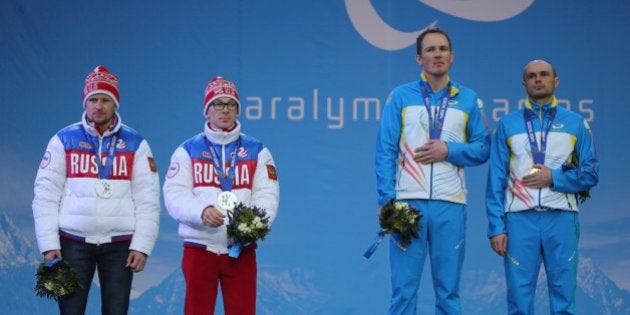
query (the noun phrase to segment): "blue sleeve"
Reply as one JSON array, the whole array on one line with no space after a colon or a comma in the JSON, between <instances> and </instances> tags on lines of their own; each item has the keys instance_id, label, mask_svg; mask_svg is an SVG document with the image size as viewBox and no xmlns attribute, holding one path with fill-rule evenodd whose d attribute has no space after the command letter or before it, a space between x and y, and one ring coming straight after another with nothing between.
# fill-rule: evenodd
<instances>
[{"instance_id":1,"label":"blue sleeve","mask_svg":"<svg viewBox=\"0 0 630 315\"><path fill-rule=\"evenodd\" d=\"M577 157L577 168L557 169L552 170L553 186L550 188L556 191L570 193L577 193L595 186L598 182L599 178L598 174L599 168L599 163L593 140L592 133L588 125L583 119L577 134L577 139L574 152Z\"/></svg>"},{"instance_id":2,"label":"blue sleeve","mask_svg":"<svg viewBox=\"0 0 630 315\"><path fill-rule=\"evenodd\" d=\"M475 105L470 112L468 121L466 125L466 130L467 142L447 142L449 152L446 161L459 166L476 166L482 164L487 161L490 151L490 134L487 121L482 111L482 106L480 101L475 96Z\"/></svg>"},{"instance_id":3,"label":"blue sleeve","mask_svg":"<svg viewBox=\"0 0 630 315\"><path fill-rule=\"evenodd\" d=\"M486 207L488 220L489 224L488 233L489 238L506 232L504 220L505 216L505 197L509 172L510 150L507 141L508 141L505 130L504 124L500 123L492 136L490 155L489 169L487 181L486 194Z\"/></svg>"},{"instance_id":4,"label":"blue sleeve","mask_svg":"<svg viewBox=\"0 0 630 315\"><path fill-rule=\"evenodd\" d=\"M399 144L401 132L401 109L402 107L400 99L393 91L388 98L383 111L377 138L375 158L375 167L377 182L378 201L379 205L384 205L391 199L395 198L396 166L399 153Z\"/></svg>"}]
</instances>

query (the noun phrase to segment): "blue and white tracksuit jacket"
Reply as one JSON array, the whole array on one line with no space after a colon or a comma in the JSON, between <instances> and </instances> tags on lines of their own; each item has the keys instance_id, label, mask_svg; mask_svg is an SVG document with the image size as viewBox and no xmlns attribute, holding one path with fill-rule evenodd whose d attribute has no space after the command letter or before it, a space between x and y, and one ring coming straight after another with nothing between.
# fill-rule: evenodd
<instances>
[{"instance_id":1,"label":"blue and white tracksuit jacket","mask_svg":"<svg viewBox=\"0 0 630 315\"><path fill-rule=\"evenodd\" d=\"M443 90L430 93L432 114L427 112L418 80L394 88L388 97L382 115L376 150L376 167L378 198L379 205L384 205L391 199L411 199L442 200L466 205L466 186L463 167L480 165L488 159L490 147L488 126L482 111L482 104L474 91L452 80L451 96L448 106L440 139L448 145L449 153L445 161L424 165L413 162L413 150L429 141L429 115L433 115L440 107Z\"/></svg>"},{"instance_id":2,"label":"blue and white tracksuit jacket","mask_svg":"<svg viewBox=\"0 0 630 315\"><path fill-rule=\"evenodd\" d=\"M449 152L444 161L425 165L413 161L414 150L429 141L429 115L435 117L442 103L443 89L439 91L427 91L431 106L431 113L427 112L419 80L396 87L389 96L383 111L376 147L376 165L378 204L383 205L393 198L407 201L422 213L420 237L413 240L405 250L398 249L392 236L390 240L390 261L392 280L392 295L389 314L405 314L416 313L417 293L424 262L430 250L434 289L436 294L436 313L460 314L459 285L465 250L464 241L465 235L466 181L464 175L464 167L482 164L487 160L490 148L488 125L482 112L482 104L475 92L453 81L440 139L447 144ZM422 80L427 81L423 74Z\"/></svg>"},{"instance_id":3,"label":"blue and white tracksuit jacket","mask_svg":"<svg viewBox=\"0 0 630 315\"><path fill-rule=\"evenodd\" d=\"M186 244L202 248L217 254L228 254L228 245L227 230L225 225L215 228L205 226L200 218L205 207L216 205L217 197L222 190L206 138L212 143L224 170L230 167L232 154L237 154L235 172L232 189L238 201L250 206L253 205L265 209L270 218L270 224L276 218L279 202L279 185L274 161L270 152L259 140L241 133L241 124L237 121L234 129L227 131L217 131L210 128L206 122L203 132L184 142L173 154L163 187L163 193L166 207L170 215L179 222L179 234ZM240 136L242 144L237 148L237 141Z\"/></svg>"},{"instance_id":4,"label":"blue and white tracksuit jacket","mask_svg":"<svg viewBox=\"0 0 630 315\"><path fill-rule=\"evenodd\" d=\"M544 260L548 283L551 312L555 314L573 314L575 310L575 294L578 257L579 223L576 194L592 187L598 182L598 162L590 128L585 119L578 114L558 106L555 97L550 104L537 105L526 100L525 108L509 114L502 119L493 135L486 198L487 215L489 222L488 238L507 233L507 252L504 259L508 292L508 314L532 314L534 310L534 297L539 269ZM522 178L530 173L534 163L524 117L525 113L535 115L532 121L536 140L541 147L541 130L547 125L554 109L556 113L548 132L544 165L550 168L553 181L552 186L539 189L525 187L522 183Z\"/></svg>"},{"instance_id":5,"label":"blue and white tracksuit jacket","mask_svg":"<svg viewBox=\"0 0 630 315\"><path fill-rule=\"evenodd\" d=\"M89 123L84 112L81 122L69 126L59 131L49 142L39 168L34 185L34 198L32 205L37 241L40 252L60 249L60 234L86 243L99 244L131 239L130 250L135 250L150 255L158 235L160 208L159 179L151 150L147 142L134 130L123 124L117 112L115 125L102 135ZM113 194L108 198L98 197L94 189L99 179L96 151L97 149L103 159L108 156L113 135L117 136L111 173L106 179L111 183Z\"/></svg>"},{"instance_id":6,"label":"blue and white tracksuit jacket","mask_svg":"<svg viewBox=\"0 0 630 315\"><path fill-rule=\"evenodd\" d=\"M528 99L524 109L506 115L497 126L492 138L492 146L486 200L489 223L488 238L507 232L504 223L505 213L522 211L532 209L552 209L578 212L576 194L597 185L599 164L594 146L590 127L584 118L578 114L558 106L555 97L551 104L541 105L530 103ZM534 111L539 120L533 123L538 141L540 147L541 127L545 125L550 116L550 111L553 107L557 111L548 135L544 163L552 170L553 186L540 189L526 188L520 180L530 172L534 163L524 121L524 111ZM577 167L568 167L571 163Z\"/></svg>"}]
</instances>

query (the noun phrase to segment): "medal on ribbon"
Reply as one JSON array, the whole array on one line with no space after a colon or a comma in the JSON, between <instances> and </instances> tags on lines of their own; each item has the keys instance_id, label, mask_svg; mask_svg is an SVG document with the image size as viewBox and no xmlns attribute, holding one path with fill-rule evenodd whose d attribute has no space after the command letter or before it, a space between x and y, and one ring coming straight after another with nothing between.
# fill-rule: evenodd
<instances>
[{"instance_id":1,"label":"medal on ribbon","mask_svg":"<svg viewBox=\"0 0 630 315\"><path fill-rule=\"evenodd\" d=\"M101 158L101 155L99 151L98 146L95 146L95 153L97 161L98 173L99 178L95 184L94 188L97 196L104 199L110 198L114 193L114 186L112 182L108 179L112 172L113 162L115 154L115 150L117 139L117 134L114 134L111 139L109 143L108 154L106 158Z\"/></svg>"},{"instance_id":2,"label":"medal on ribbon","mask_svg":"<svg viewBox=\"0 0 630 315\"><path fill-rule=\"evenodd\" d=\"M544 121L544 127L541 122L540 148L536 137L533 123L533 119L538 117L534 111L524 110L524 117L528 139L529 142L533 160L533 164L544 164L548 135L556 115L556 109L554 106L549 112L549 117L545 123ZM534 174L540 171L540 169L533 167L528 174ZM528 98L526 101L527 108L532 108Z\"/></svg>"},{"instance_id":3,"label":"medal on ribbon","mask_svg":"<svg viewBox=\"0 0 630 315\"><path fill-rule=\"evenodd\" d=\"M420 80L420 87L422 94L425 106L427 110L427 114L429 123L429 131L430 139L440 139L441 134L448 105L448 101L450 100L451 86L450 81L444 90L441 102L439 107L439 111L437 107L433 115L431 113L431 102L425 81Z\"/></svg>"},{"instance_id":4,"label":"medal on ribbon","mask_svg":"<svg viewBox=\"0 0 630 315\"><path fill-rule=\"evenodd\" d=\"M217 197L216 205L219 209L227 212L233 210L238 202L238 199L235 194L231 192L234 178L235 175L236 159L241 143L241 138L239 137L234 148L230 165L225 171L220 162L218 154L212 143L206 138L207 145L211 154L213 164L219 178L222 192Z\"/></svg>"}]
</instances>

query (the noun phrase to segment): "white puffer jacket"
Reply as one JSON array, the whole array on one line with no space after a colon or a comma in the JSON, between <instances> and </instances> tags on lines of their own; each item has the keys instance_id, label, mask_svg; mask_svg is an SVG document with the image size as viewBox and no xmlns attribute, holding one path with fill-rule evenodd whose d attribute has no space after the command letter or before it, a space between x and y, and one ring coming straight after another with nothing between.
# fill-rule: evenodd
<instances>
[{"instance_id":1,"label":"white puffer jacket","mask_svg":"<svg viewBox=\"0 0 630 315\"><path fill-rule=\"evenodd\" d=\"M271 222L275 219L279 203L279 186L274 161L270 152L261 142L240 132L240 122L236 127L229 131L215 131L206 126L203 132L186 141L173 153L163 188L165 204L170 215L179 222L179 234L186 243L193 243L217 254L228 254L227 241L227 230L225 225L215 228L204 225L200 218L205 207L216 205L217 196L222 191L214 166L207 139L213 144L223 168L227 168L231 162L231 154L237 154L235 172L232 191L240 202L250 206L254 205L266 210ZM236 148L239 137L241 143L240 148Z\"/></svg>"},{"instance_id":2,"label":"white puffer jacket","mask_svg":"<svg viewBox=\"0 0 630 315\"><path fill-rule=\"evenodd\" d=\"M60 249L59 233L61 232L76 239L95 244L108 243L120 238L132 239L130 249L150 255L158 235L160 211L159 179L149 144L136 131L122 124L120 117L116 112L116 124L102 136L88 123L84 112L82 120L59 131L49 142L38 171L34 185L34 198L32 206L35 223L35 231L40 252ZM108 156L112 138L116 136L112 173L105 178L112 186L112 195L106 198L97 196L95 188L99 180L97 160L95 153L98 149L102 158Z\"/></svg>"}]
</instances>

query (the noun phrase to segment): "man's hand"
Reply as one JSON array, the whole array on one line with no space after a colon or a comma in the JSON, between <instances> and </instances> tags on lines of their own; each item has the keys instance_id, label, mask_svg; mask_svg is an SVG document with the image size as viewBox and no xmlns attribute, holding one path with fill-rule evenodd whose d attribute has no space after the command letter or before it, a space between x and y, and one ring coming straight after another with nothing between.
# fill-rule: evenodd
<instances>
[{"instance_id":1,"label":"man's hand","mask_svg":"<svg viewBox=\"0 0 630 315\"><path fill-rule=\"evenodd\" d=\"M49 262L56 258L62 258L61 251L59 250L50 250L43 253L45 261L48 262Z\"/></svg>"},{"instance_id":2,"label":"man's hand","mask_svg":"<svg viewBox=\"0 0 630 315\"><path fill-rule=\"evenodd\" d=\"M538 189L548 187L553 185L553 179L551 174L551 170L546 166L541 164L536 164L532 167L535 169L539 169L540 170L535 172L527 175L522 178L522 182L526 187L531 188Z\"/></svg>"},{"instance_id":3,"label":"man's hand","mask_svg":"<svg viewBox=\"0 0 630 315\"><path fill-rule=\"evenodd\" d=\"M130 250L127 260L126 265L126 267L128 267L134 272L139 272L143 270L146 264L147 258L148 256L144 253L138 251L132 250Z\"/></svg>"},{"instance_id":4,"label":"man's hand","mask_svg":"<svg viewBox=\"0 0 630 315\"><path fill-rule=\"evenodd\" d=\"M449 152L448 147L446 143L440 140L436 139L430 140L422 146L415 149L413 158L415 162L423 164L428 164L438 162L445 160Z\"/></svg>"},{"instance_id":5,"label":"man's hand","mask_svg":"<svg viewBox=\"0 0 630 315\"><path fill-rule=\"evenodd\" d=\"M507 234L498 234L500 235L493 236L490 240L490 244L494 252L501 256L505 256L507 249L507 240L508 242Z\"/></svg>"},{"instance_id":6,"label":"man's hand","mask_svg":"<svg viewBox=\"0 0 630 315\"><path fill-rule=\"evenodd\" d=\"M207 226L216 228L224 224L224 220L226 216L213 206L207 206L203 211L201 217L203 224Z\"/></svg>"}]
</instances>

